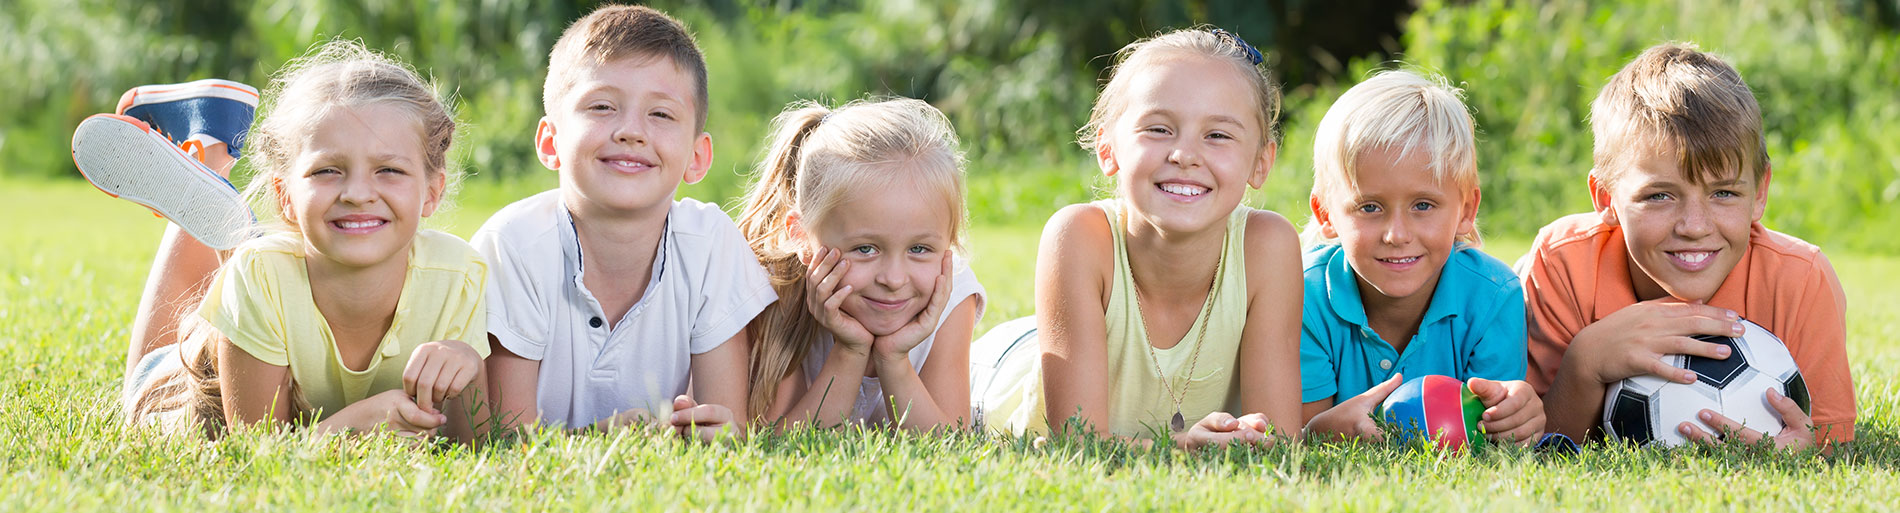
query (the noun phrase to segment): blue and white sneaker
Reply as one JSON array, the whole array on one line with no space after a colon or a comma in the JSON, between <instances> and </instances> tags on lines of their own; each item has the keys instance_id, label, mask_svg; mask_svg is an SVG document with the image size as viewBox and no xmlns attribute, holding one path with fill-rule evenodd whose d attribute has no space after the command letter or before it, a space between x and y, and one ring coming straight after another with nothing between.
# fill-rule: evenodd
<instances>
[{"instance_id":1,"label":"blue and white sneaker","mask_svg":"<svg viewBox=\"0 0 1900 513\"><path fill-rule=\"evenodd\" d=\"M208 246L220 250L233 248L251 236L256 218L237 190L230 182L183 151L144 122L125 115L98 114L87 118L76 129L72 143L73 161L84 177L103 192L142 205L176 224L193 237Z\"/></svg>"},{"instance_id":2,"label":"blue and white sneaker","mask_svg":"<svg viewBox=\"0 0 1900 513\"><path fill-rule=\"evenodd\" d=\"M139 86L127 91L121 97L116 112L143 121L201 160L202 149L219 142L225 143L231 157L239 158L246 134L254 118L259 95L255 88L238 82L218 79L206 79L183 83Z\"/></svg>"}]
</instances>

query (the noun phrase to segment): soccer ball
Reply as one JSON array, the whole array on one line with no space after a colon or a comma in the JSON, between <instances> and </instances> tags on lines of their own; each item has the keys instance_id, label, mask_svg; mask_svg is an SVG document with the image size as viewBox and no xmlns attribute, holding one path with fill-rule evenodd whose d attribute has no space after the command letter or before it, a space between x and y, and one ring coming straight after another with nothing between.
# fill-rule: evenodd
<instances>
[{"instance_id":1,"label":"soccer ball","mask_svg":"<svg viewBox=\"0 0 1900 513\"><path fill-rule=\"evenodd\" d=\"M1458 450L1466 447L1483 445L1485 440L1480 419L1485 407L1467 385L1458 379L1441 375L1427 375L1410 379L1394 390L1382 404L1379 417L1391 424L1390 432L1396 432L1398 442L1405 443L1427 434L1439 449Z\"/></svg>"},{"instance_id":2,"label":"soccer ball","mask_svg":"<svg viewBox=\"0 0 1900 513\"><path fill-rule=\"evenodd\" d=\"M1698 335L1694 339L1731 346L1730 356L1723 360L1684 355L1664 356L1665 363L1696 372L1698 380L1692 383L1680 384L1652 375L1636 376L1611 385L1606 392L1601 425L1608 436L1647 446L1676 447L1689 441L1675 429L1685 421L1707 430L1714 429L1695 418L1702 409L1711 409L1747 427L1771 436L1779 432L1783 424L1779 415L1767 401L1766 392L1774 388L1796 401L1804 412L1811 412L1807 387L1790 353L1780 339L1759 325L1743 319L1745 330L1741 337Z\"/></svg>"}]
</instances>

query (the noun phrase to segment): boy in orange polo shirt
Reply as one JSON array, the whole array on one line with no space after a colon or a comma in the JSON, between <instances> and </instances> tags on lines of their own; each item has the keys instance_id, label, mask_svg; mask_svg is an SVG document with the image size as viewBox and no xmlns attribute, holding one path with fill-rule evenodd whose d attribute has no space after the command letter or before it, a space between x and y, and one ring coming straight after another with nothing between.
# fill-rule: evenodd
<instances>
[{"instance_id":1,"label":"boy in orange polo shirt","mask_svg":"<svg viewBox=\"0 0 1900 513\"><path fill-rule=\"evenodd\" d=\"M1643 373L1689 384L1696 375L1660 361L1665 353L1728 358L1727 346L1690 339L1693 335L1740 335L1739 315L1761 325L1784 340L1810 387L1812 419L1792 401L1771 390L1767 399L1788 427L1772 438L1775 445L1793 450L1854 439L1855 400L1844 344L1844 293L1830 263L1816 246L1761 226L1771 176L1758 104L1739 74L1724 61L1691 45L1667 44L1648 49L1611 78L1591 107L1595 147L1589 181L1595 212L1564 217L1542 229L1520 268L1527 297L1530 380L1544 396L1548 430L1578 438L1598 430L1607 385ZM1706 409L1698 415L1703 424L1687 423L1674 427L1687 437L1708 442L1726 430L1730 439L1754 443L1764 436Z\"/></svg>"}]
</instances>

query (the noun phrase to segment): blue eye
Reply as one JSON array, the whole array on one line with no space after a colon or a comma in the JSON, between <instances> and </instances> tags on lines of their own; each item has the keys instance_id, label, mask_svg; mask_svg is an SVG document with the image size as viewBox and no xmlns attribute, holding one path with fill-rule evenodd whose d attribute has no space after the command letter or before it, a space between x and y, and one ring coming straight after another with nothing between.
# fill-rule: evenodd
<instances>
[{"instance_id":1,"label":"blue eye","mask_svg":"<svg viewBox=\"0 0 1900 513\"><path fill-rule=\"evenodd\" d=\"M1381 212L1382 208L1378 205L1369 203L1358 206L1355 210L1359 212L1368 214Z\"/></svg>"},{"instance_id":2,"label":"blue eye","mask_svg":"<svg viewBox=\"0 0 1900 513\"><path fill-rule=\"evenodd\" d=\"M1715 191L1715 196L1719 198L1728 198L1741 197L1741 194L1733 191L1725 190Z\"/></svg>"},{"instance_id":3,"label":"blue eye","mask_svg":"<svg viewBox=\"0 0 1900 513\"><path fill-rule=\"evenodd\" d=\"M850 251L862 255L870 255L874 254L878 251L874 246L868 245L860 245L852 248Z\"/></svg>"},{"instance_id":4,"label":"blue eye","mask_svg":"<svg viewBox=\"0 0 1900 513\"><path fill-rule=\"evenodd\" d=\"M1429 211L1435 208L1435 205L1429 202L1421 202L1414 204L1414 211Z\"/></svg>"},{"instance_id":5,"label":"blue eye","mask_svg":"<svg viewBox=\"0 0 1900 513\"><path fill-rule=\"evenodd\" d=\"M1674 198L1668 193L1657 192L1644 197L1643 200L1648 201L1664 201Z\"/></svg>"},{"instance_id":6,"label":"blue eye","mask_svg":"<svg viewBox=\"0 0 1900 513\"><path fill-rule=\"evenodd\" d=\"M918 245L909 247L908 252L914 255L919 255L931 253L931 248L923 245Z\"/></svg>"}]
</instances>

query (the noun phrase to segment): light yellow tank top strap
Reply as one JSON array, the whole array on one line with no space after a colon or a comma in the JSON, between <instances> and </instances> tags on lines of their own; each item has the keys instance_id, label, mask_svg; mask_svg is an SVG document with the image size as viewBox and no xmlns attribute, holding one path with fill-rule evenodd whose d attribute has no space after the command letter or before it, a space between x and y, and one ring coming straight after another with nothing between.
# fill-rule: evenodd
<instances>
[{"instance_id":1,"label":"light yellow tank top strap","mask_svg":"<svg viewBox=\"0 0 1900 513\"><path fill-rule=\"evenodd\" d=\"M1114 237L1114 264L1112 285L1106 311L1108 374L1111 378L1108 429L1118 436L1139 436L1166 429L1175 412L1174 398L1167 396L1171 387L1175 393L1186 395L1179 408L1189 426L1214 410L1237 413L1239 393L1236 372L1240 340L1247 318L1247 285L1244 237L1250 207L1240 206L1229 215L1223 247L1224 262L1209 299L1212 303L1179 343L1167 349L1156 349L1149 343L1136 296L1135 283L1128 261L1122 201L1114 198L1093 203L1105 211Z\"/></svg>"}]
</instances>

